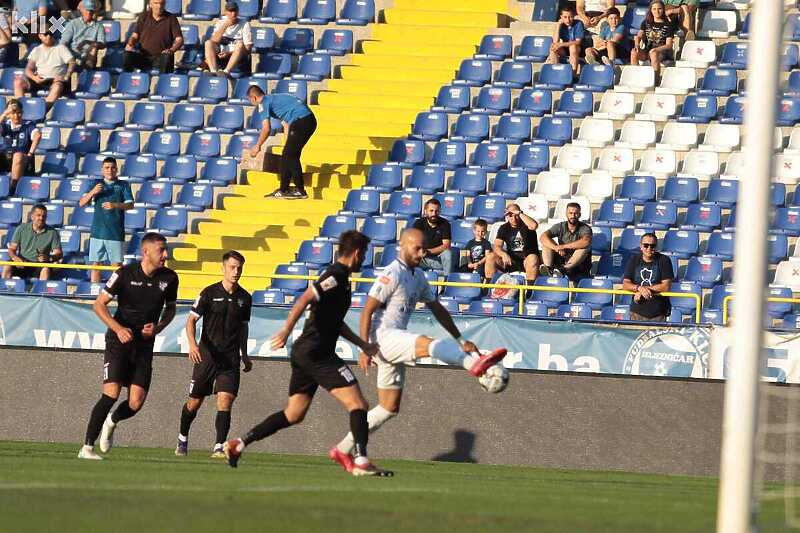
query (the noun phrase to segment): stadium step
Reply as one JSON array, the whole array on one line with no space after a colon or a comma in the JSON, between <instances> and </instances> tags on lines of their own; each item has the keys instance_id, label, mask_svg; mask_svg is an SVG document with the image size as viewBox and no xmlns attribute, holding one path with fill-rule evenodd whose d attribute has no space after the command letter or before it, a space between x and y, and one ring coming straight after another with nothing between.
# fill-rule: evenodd
<instances>
[{"instance_id":1,"label":"stadium step","mask_svg":"<svg viewBox=\"0 0 800 533\"><path fill-rule=\"evenodd\" d=\"M421 79L436 79L446 82L453 78L455 74L455 69L450 67L443 68L417 69L410 69L398 71L390 67L384 67L380 68L374 67L367 68L356 66L348 66L346 65L341 67L341 74L343 79L362 80L410 81L412 82Z\"/></svg>"},{"instance_id":2,"label":"stadium step","mask_svg":"<svg viewBox=\"0 0 800 533\"><path fill-rule=\"evenodd\" d=\"M366 176L354 174L311 173L304 176L304 180L306 187L315 188L319 187L338 188L347 190L363 186L366 182ZM277 174L265 172L250 171L247 175L247 180L249 185L266 188L275 187L279 186L279 178ZM233 187L233 193L239 193L239 188L248 186L246 185L237 185Z\"/></svg>"},{"instance_id":3,"label":"stadium step","mask_svg":"<svg viewBox=\"0 0 800 533\"><path fill-rule=\"evenodd\" d=\"M448 27L471 27L480 26L490 28L502 26L507 21L507 16L496 12L477 12L466 13L455 11L442 11L407 9L394 7L383 10L384 19L388 25L397 25L411 24L416 25L425 24L436 25L446 21Z\"/></svg>"},{"instance_id":4,"label":"stadium step","mask_svg":"<svg viewBox=\"0 0 800 533\"><path fill-rule=\"evenodd\" d=\"M492 12L500 12L505 13L509 12L509 6L516 4L507 0L437 0L435 3L437 9L449 14L455 11L460 12L475 12L479 13ZM394 0L393 6L407 10L426 10L430 9L431 4L430 0Z\"/></svg>"},{"instance_id":5,"label":"stadium step","mask_svg":"<svg viewBox=\"0 0 800 533\"><path fill-rule=\"evenodd\" d=\"M477 45L485 33L496 26L490 24L477 27L462 27L416 24L381 24L376 26L371 39L384 41L405 42L413 42L419 44L437 45L443 41L449 45L458 44L466 44Z\"/></svg>"},{"instance_id":6,"label":"stadium step","mask_svg":"<svg viewBox=\"0 0 800 533\"><path fill-rule=\"evenodd\" d=\"M345 135L386 137L395 138L407 133L410 125L406 122L389 121L381 122L355 121L340 121L319 125L315 135Z\"/></svg>"},{"instance_id":7,"label":"stadium step","mask_svg":"<svg viewBox=\"0 0 800 533\"><path fill-rule=\"evenodd\" d=\"M374 108L401 109L420 110L431 106L434 102L434 98L430 96L409 96L389 95L380 100L371 102ZM335 107L353 107L363 100L363 95L354 95L334 93L323 93L318 94L318 104ZM392 138L385 148L390 149L393 141ZM375 142L371 139L367 139L367 142ZM309 144L314 141L313 137Z\"/></svg>"},{"instance_id":8,"label":"stadium step","mask_svg":"<svg viewBox=\"0 0 800 533\"><path fill-rule=\"evenodd\" d=\"M366 148L372 150L386 150L390 149L394 141L394 137L368 136L350 136L323 134L318 133L311 138L304 150L309 150L312 148L328 148L351 149ZM355 98L351 97L351 101L342 103L352 105Z\"/></svg>"},{"instance_id":9,"label":"stadium step","mask_svg":"<svg viewBox=\"0 0 800 533\"><path fill-rule=\"evenodd\" d=\"M413 69L440 69L449 68L453 65L458 65L464 55L457 58L453 57L443 56L439 54L420 57L422 56L404 54L390 55L356 54L350 64L351 66L368 67L387 68L387 65L392 65L392 68Z\"/></svg>"},{"instance_id":10,"label":"stadium step","mask_svg":"<svg viewBox=\"0 0 800 533\"><path fill-rule=\"evenodd\" d=\"M375 56L380 57L402 55L409 57L415 57L422 56L427 57L434 56L452 58L461 60L472 55L475 51L475 46L473 43L465 44L444 44L440 45L432 44L416 44L396 43L388 41L365 41L361 46L365 56ZM356 60L356 56L354 56L354 65Z\"/></svg>"},{"instance_id":11,"label":"stadium step","mask_svg":"<svg viewBox=\"0 0 800 533\"><path fill-rule=\"evenodd\" d=\"M252 198L237 196L229 196L222 199L224 209L229 210L236 210L255 211L260 208L269 214L284 216L288 214L293 214L300 218L314 214L324 213L326 214L336 210L341 209L342 205L341 201L329 200L296 200L276 199ZM284 223L284 219L279 219L278 222ZM276 222L273 218L273 223Z\"/></svg>"},{"instance_id":12,"label":"stadium step","mask_svg":"<svg viewBox=\"0 0 800 533\"><path fill-rule=\"evenodd\" d=\"M419 81L404 83L387 83L379 81L333 79L327 85L327 91L351 95L368 95L372 97L377 94L381 94L385 96L391 95L416 96L435 96L441 86L440 82Z\"/></svg>"}]
</instances>

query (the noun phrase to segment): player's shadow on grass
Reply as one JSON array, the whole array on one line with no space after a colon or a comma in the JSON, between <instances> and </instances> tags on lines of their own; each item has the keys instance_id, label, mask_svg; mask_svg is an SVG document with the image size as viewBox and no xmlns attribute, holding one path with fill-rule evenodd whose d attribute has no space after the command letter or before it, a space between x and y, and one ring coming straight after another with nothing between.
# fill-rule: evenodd
<instances>
[{"instance_id":1,"label":"player's shadow on grass","mask_svg":"<svg viewBox=\"0 0 800 533\"><path fill-rule=\"evenodd\" d=\"M454 432L454 445L452 450L445 452L433 457L433 461L458 462L477 463L477 461L472 455L476 437L474 433L470 431L459 429Z\"/></svg>"}]
</instances>

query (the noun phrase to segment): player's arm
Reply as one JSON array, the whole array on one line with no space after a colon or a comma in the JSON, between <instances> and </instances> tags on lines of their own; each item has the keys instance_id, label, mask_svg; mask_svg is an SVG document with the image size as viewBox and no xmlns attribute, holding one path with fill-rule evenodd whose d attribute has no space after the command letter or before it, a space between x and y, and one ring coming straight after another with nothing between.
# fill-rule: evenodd
<instances>
[{"instance_id":1,"label":"player's arm","mask_svg":"<svg viewBox=\"0 0 800 533\"><path fill-rule=\"evenodd\" d=\"M194 363L201 363L201 356L198 345L196 341L196 326L197 322L201 317L201 315L190 312L186 324L185 329L189 346L189 351L188 358Z\"/></svg>"},{"instance_id":2,"label":"player's arm","mask_svg":"<svg viewBox=\"0 0 800 533\"><path fill-rule=\"evenodd\" d=\"M171 322L174 318L176 314L176 302L172 301L165 304L164 310L163 310L159 321L154 328L153 335L156 335L165 329Z\"/></svg>"},{"instance_id":3,"label":"player's arm","mask_svg":"<svg viewBox=\"0 0 800 533\"><path fill-rule=\"evenodd\" d=\"M252 361L247 352L247 347L249 335L249 322L243 322L241 331L240 336L240 347L241 359L243 366L243 372L249 372L252 368Z\"/></svg>"},{"instance_id":4,"label":"player's arm","mask_svg":"<svg viewBox=\"0 0 800 533\"><path fill-rule=\"evenodd\" d=\"M121 343L127 343L131 341L133 337L131 330L123 326L117 321L113 317L108 309L108 305L114 297L103 290L98 295L93 305L93 309L95 313L108 328L114 331Z\"/></svg>"},{"instance_id":5,"label":"player's arm","mask_svg":"<svg viewBox=\"0 0 800 533\"><path fill-rule=\"evenodd\" d=\"M368 296L360 316L359 325L360 340L365 343L368 343L372 324L373 315L383 303L373 296ZM374 354L369 354L363 349L359 356L359 366L367 375L369 367L372 363L372 357ZM379 350L379 345L375 345Z\"/></svg>"},{"instance_id":6,"label":"player's arm","mask_svg":"<svg viewBox=\"0 0 800 533\"><path fill-rule=\"evenodd\" d=\"M305 310L316 298L314 290L310 285L303 294L297 299L290 312L284 324L278 332L271 338L271 349L276 350L285 346L289 336Z\"/></svg>"},{"instance_id":7,"label":"player's arm","mask_svg":"<svg viewBox=\"0 0 800 533\"><path fill-rule=\"evenodd\" d=\"M365 341L354 332L352 330L346 323L343 323L340 332L340 336L346 340L354 344L362 351L369 356L374 356L378 349L378 345L369 343Z\"/></svg>"},{"instance_id":8,"label":"player's arm","mask_svg":"<svg viewBox=\"0 0 800 533\"><path fill-rule=\"evenodd\" d=\"M435 299L425 303L437 321L455 340L461 344L463 350L468 353L478 352L478 347L471 342L463 340L460 331L454 322L450 314L439 301Z\"/></svg>"}]
</instances>

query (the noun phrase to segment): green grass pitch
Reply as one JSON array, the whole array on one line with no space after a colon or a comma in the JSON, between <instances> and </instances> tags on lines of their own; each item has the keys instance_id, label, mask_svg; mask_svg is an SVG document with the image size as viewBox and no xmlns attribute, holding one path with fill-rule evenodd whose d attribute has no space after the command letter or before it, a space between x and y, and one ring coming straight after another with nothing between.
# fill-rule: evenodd
<instances>
[{"instance_id":1,"label":"green grass pitch","mask_svg":"<svg viewBox=\"0 0 800 533\"><path fill-rule=\"evenodd\" d=\"M637 532L709 532L714 530L717 483L715 479L606 472L593 472L455 463L408 461L379 461L379 465L396 470L394 478L354 478L323 457L244 453L238 469L230 469L224 461L209 459L207 450L191 450L187 458L176 458L169 449L115 448L103 462L77 460L78 444L0 442L0 532L200 532L299 531L436 531ZM782 502L771 503L761 511L762 531L783 531Z\"/></svg>"}]
</instances>

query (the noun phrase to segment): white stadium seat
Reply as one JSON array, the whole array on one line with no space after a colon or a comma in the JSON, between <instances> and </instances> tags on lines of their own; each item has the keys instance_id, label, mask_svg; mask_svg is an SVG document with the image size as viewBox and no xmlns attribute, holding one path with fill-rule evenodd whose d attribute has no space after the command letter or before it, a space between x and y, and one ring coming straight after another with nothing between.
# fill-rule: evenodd
<instances>
[{"instance_id":1,"label":"white stadium seat","mask_svg":"<svg viewBox=\"0 0 800 533\"><path fill-rule=\"evenodd\" d=\"M793 292L800 291L800 259L793 257L779 263L776 269L773 283L776 285L786 286L791 288Z\"/></svg>"},{"instance_id":2,"label":"white stadium seat","mask_svg":"<svg viewBox=\"0 0 800 533\"><path fill-rule=\"evenodd\" d=\"M649 66L644 66L624 65L622 69L619 84L614 88L618 92L644 93L654 88L655 84L655 74L653 69Z\"/></svg>"},{"instance_id":3,"label":"white stadium seat","mask_svg":"<svg viewBox=\"0 0 800 533\"><path fill-rule=\"evenodd\" d=\"M597 112L593 113L594 118L603 118L621 120L628 118L634 114L635 106L635 99L633 94L613 91L606 91L603 95Z\"/></svg>"},{"instance_id":4,"label":"white stadium seat","mask_svg":"<svg viewBox=\"0 0 800 533\"><path fill-rule=\"evenodd\" d=\"M559 217L565 219L567 204L572 202L577 203L581 206L581 220L588 223L591 222L592 210L591 203L587 197L583 196L571 196L573 197L559 199L556 204L554 212L555 217Z\"/></svg>"},{"instance_id":5,"label":"white stadium seat","mask_svg":"<svg viewBox=\"0 0 800 533\"><path fill-rule=\"evenodd\" d=\"M564 171L557 170L542 172L537 176L534 188L534 194L541 194L545 196L548 201L555 201L571 194L571 182L569 174Z\"/></svg>"},{"instance_id":6,"label":"white stadium seat","mask_svg":"<svg viewBox=\"0 0 800 533\"><path fill-rule=\"evenodd\" d=\"M675 115L677 106L676 96L671 94L658 94L650 93L645 95L639 113L634 118L638 120L650 120L658 122L662 122L667 120Z\"/></svg>"},{"instance_id":7,"label":"white stadium seat","mask_svg":"<svg viewBox=\"0 0 800 533\"><path fill-rule=\"evenodd\" d=\"M554 170L562 170L572 175L579 175L591 169L593 164L592 149L588 147L572 144L568 144L560 148L557 155Z\"/></svg>"},{"instance_id":8,"label":"white stadium seat","mask_svg":"<svg viewBox=\"0 0 800 533\"><path fill-rule=\"evenodd\" d=\"M740 144L740 129L739 125L733 124L726 124L712 123L707 128L705 134L703 143L699 147L700 150L708 150L718 152L730 152L738 148Z\"/></svg>"},{"instance_id":9,"label":"white stadium seat","mask_svg":"<svg viewBox=\"0 0 800 533\"><path fill-rule=\"evenodd\" d=\"M660 85L656 90L657 93L677 94L679 95L686 94L695 88L697 81L696 72L694 68L682 67L667 67L662 70L662 76Z\"/></svg>"},{"instance_id":10,"label":"white stadium seat","mask_svg":"<svg viewBox=\"0 0 800 533\"><path fill-rule=\"evenodd\" d=\"M673 150L658 149L653 150L648 150L644 152L640 161L638 171L639 174L648 175L659 177L666 177L675 174L677 166L677 159L676 154Z\"/></svg>"},{"instance_id":11,"label":"white stadium seat","mask_svg":"<svg viewBox=\"0 0 800 533\"><path fill-rule=\"evenodd\" d=\"M741 152L734 152L729 154L725 165L724 171L721 173L720 177L724 179L741 179L745 178L745 155Z\"/></svg>"},{"instance_id":12,"label":"white stadium seat","mask_svg":"<svg viewBox=\"0 0 800 533\"><path fill-rule=\"evenodd\" d=\"M792 185L798 183L800 180L800 155L790 154L778 154L774 159L774 169L775 179L779 182Z\"/></svg>"},{"instance_id":13,"label":"white stadium seat","mask_svg":"<svg viewBox=\"0 0 800 533\"><path fill-rule=\"evenodd\" d=\"M700 68L705 69L716 60L716 47L714 41L686 41L683 46L681 53L681 59L676 62L676 66L683 67Z\"/></svg>"},{"instance_id":14,"label":"white stadium seat","mask_svg":"<svg viewBox=\"0 0 800 533\"><path fill-rule=\"evenodd\" d=\"M609 119L601 119L589 117L583 120L580 127L577 139L573 141L573 145L601 148L613 143L615 130L613 121Z\"/></svg>"},{"instance_id":15,"label":"white stadium seat","mask_svg":"<svg viewBox=\"0 0 800 533\"><path fill-rule=\"evenodd\" d=\"M542 194L530 194L530 195L517 198L515 202L525 214L538 222L548 219L550 215L549 210L549 203L546 197Z\"/></svg>"},{"instance_id":16,"label":"white stadium seat","mask_svg":"<svg viewBox=\"0 0 800 533\"><path fill-rule=\"evenodd\" d=\"M788 144L783 153L790 154L795 153L800 154L800 127L795 126L791 131Z\"/></svg>"},{"instance_id":17,"label":"white stadium seat","mask_svg":"<svg viewBox=\"0 0 800 533\"><path fill-rule=\"evenodd\" d=\"M634 168L634 155L632 150L628 148L607 147L602 150L598 161L597 170L604 171L615 177L620 177L632 172Z\"/></svg>"},{"instance_id":18,"label":"white stadium seat","mask_svg":"<svg viewBox=\"0 0 800 533\"><path fill-rule=\"evenodd\" d=\"M715 152L707 152L697 150L688 152L684 158L681 170L681 175L693 176L699 179L709 179L718 176L720 164L719 155Z\"/></svg>"},{"instance_id":19,"label":"white stadium seat","mask_svg":"<svg viewBox=\"0 0 800 533\"><path fill-rule=\"evenodd\" d=\"M737 32L737 15L734 11L724 10L708 10L704 14L698 36L706 38L726 38Z\"/></svg>"},{"instance_id":20,"label":"white stadium seat","mask_svg":"<svg viewBox=\"0 0 800 533\"><path fill-rule=\"evenodd\" d=\"M615 142L615 147L637 149L645 149L655 144L657 135L655 123L651 121L627 120L622 127L619 141Z\"/></svg>"},{"instance_id":21,"label":"white stadium seat","mask_svg":"<svg viewBox=\"0 0 800 533\"><path fill-rule=\"evenodd\" d=\"M698 142L698 135L697 124L692 123L668 122L665 126L662 133L661 142L656 145L656 148L680 151L687 151L697 146Z\"/></svg>"},{"instance_id":22,"label":"white stadium seat","mask_svg":"<svg viewBox=\"0 0 800 533\"><path fill-rule=\"evenodd\" d=\"M582 174L579 178L576 190L576 195L587 197L594 203L599 203L613 195L614 186L612 176L607 172L597 170L591 173Z\"/></svg>"}]
</instances>

